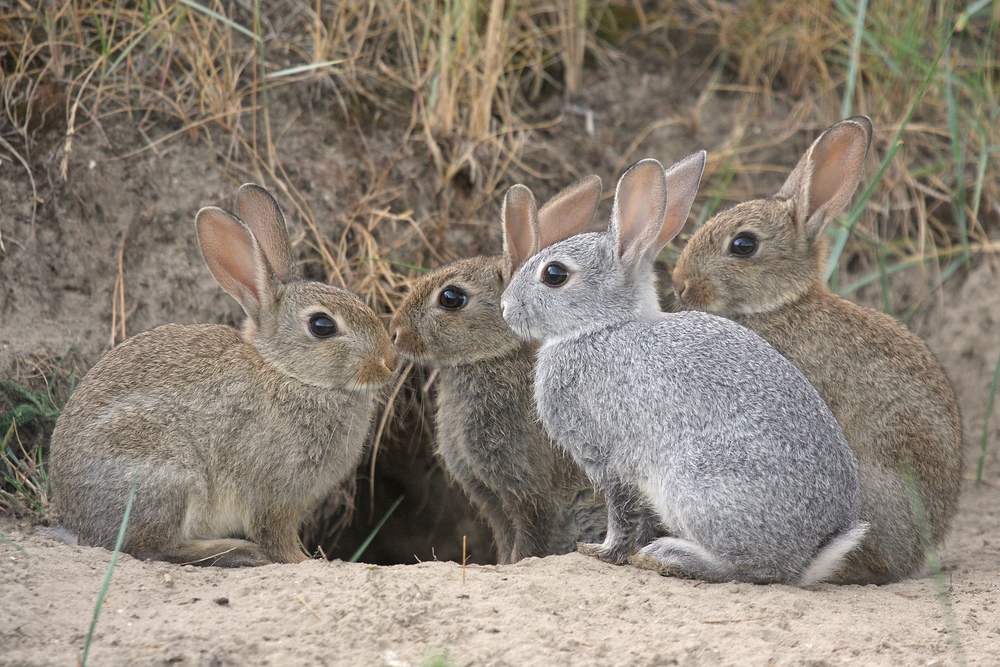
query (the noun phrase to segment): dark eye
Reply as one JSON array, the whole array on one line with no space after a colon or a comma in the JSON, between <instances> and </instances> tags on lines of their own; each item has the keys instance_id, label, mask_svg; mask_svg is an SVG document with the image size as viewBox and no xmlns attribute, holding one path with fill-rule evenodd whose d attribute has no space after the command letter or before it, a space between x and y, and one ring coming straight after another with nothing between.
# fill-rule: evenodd
<instances>
[{"instance_id":1,"label":"dark eye","mask_svg":"<svg viewBox=\"0 0 1000 667\"><path fill-rule=\"evenodd\" d=\"M447 286L441 291L438 302L441 307L447 310L458 310L466 305L468 298L463 291L453 286Z\"/></svg>"},{"instance_id":2,"label":"dark eye","mask_svg":"<svg viewBox=\"0 0 1000 667\"><path fill-rule=\"evenodd\" d=\"M729 251L733 255L741 257L747 257L751 255L757 250L758 242L756 237L752 234L743 232L739 234L732 240Z\"/></svg>"},{"instance_id":3,"label":"dark eye","mask_svg":"<svg viewBox=\"0 0 1000 667\"><path fill-rule=\"evenodd\" d=\"M311 316L308 324L310 332L315 336L319 338L324 338L332 336L337 333L337 324L330 318L323 314L318 313Z\"/></svg>"},{"instance_id":4,"label":"dark eye","mask_svg":"<svg viewBox=\"0 0 1000 667\"><path fill-rule=\"evenodd\" d=\"M568 270L562 265L554 261L543 268L542 275L542 282L549 286L556 287L565 283L569 276Z\"/></svg>"}]
</instances>

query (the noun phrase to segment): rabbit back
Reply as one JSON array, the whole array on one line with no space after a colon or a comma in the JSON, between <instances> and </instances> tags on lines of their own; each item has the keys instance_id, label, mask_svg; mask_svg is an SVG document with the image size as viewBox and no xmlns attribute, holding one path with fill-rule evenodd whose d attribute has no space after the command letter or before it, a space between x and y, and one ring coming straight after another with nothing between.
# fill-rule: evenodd
<instances>
[{"instance_id":1,"label":"rabbit back","mask_svg":"<svg viewBox=\"0 0 1000 667\"><path fill-rule=\"evenodd\" d=\"M963 456L960 418L952 389L937 360L916 336L890 316L855 305L823 289L799 301L792 310L794 327L769 312L736 319L759 333L802 370L829 404L858 458L862 487L862 517L873 525L865 541L837 578L845 583L885 583L909 576L924 564L926 544L941 542L957 509ZM824 332L822 336L803 335L809 332Z\"/></svg>"}]
</instances>

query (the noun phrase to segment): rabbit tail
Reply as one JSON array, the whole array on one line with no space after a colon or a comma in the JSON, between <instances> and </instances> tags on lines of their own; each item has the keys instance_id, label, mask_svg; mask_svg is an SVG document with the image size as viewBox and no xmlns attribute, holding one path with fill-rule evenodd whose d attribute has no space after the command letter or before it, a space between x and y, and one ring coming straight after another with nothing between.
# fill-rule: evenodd
<instances>
[{"instance_id":1,"label":"rabbit tail","mask_svg":"<svg viewBox=\"0 0 1000 667\"><path fill-rule=\"evenodd\" d=\"M860 544L870 528L870 524L858 521L849 528L835 537L820 550L804 571L796 585L805 587L820 583L832 576L843 563L845 558Z\"/></svg>"}]
</instances>

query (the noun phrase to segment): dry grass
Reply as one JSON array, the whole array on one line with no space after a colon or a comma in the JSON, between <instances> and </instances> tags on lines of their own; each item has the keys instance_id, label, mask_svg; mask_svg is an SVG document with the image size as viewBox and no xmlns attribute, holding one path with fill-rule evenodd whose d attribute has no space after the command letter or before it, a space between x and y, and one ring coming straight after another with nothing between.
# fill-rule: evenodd
<instances>
[{"instance_id":1,"label":"dry grass","mask_svg":"<svg viewBox=\"0 0 1000 667\"><path fill-rule=\"evenodd\" d=\"M515 109L526 108L524 90L538 92L553 63L571 52L569 71L578 86L584 51L578 20L570 23L574 39L563 38L564 11L530 2L509 11L504 1L447 0L440 2L381 1L238 3L186 0L148 0L132 3L89 0L31 3L21 0L0 26L5 75L2 86L3 113L14 130L10 150L31 161L32 136L41 129L56 127L64 134L62 177L77 133L102 129L111 117L125 114L148 141L129 155L153 150L170 141L207 141L250 176L286 194L313 234L310 240L332 281L351 286L376 303L385 302L399 280L390 265L371 260L381 257L371 232L386 217L413 224L406 212L394 212L385 206L384 175L372 174L372 189L344 223L352 232L338 241L320 237L309 203L286 173L275 146L276 127L271 116L271 97L280 86L310 87L335 96L348 123L374 109L397 117L424 141L435 162L440 192L460 173L475 186L478 207L490 200L512 162L516 161L528 128ZM356 247L343 247L348 237Z\"/></svg>"},{"instance_id":2,"label":"dry grass","mask_svg":"<svg viewBox=\"0 0 1000 667\"><path fill-rule=\"evenodd\" d=\"M373 230L386 219L416 227L411 214L388 207L385 174L372 173L372 189L343 223L353 232L335 240L320 237L309 203L286 173L276 149L270 97L278 86L299 86L334 95L348 124L374 110L397 117L427 148L435 163L444 222L450 218L448 188L459 174L474 187L464 214L492 201L531 133L531 103L546 88L581 89L585 54L599 54L594 30L611 39L673 25L695 31L715 45L720 76L714 90L738 90L746 95L748 110L728 142L713 153L714 186L738 186L727 172L775 169L752 156L803 129L812 134L847 113L866 113L877 120L876 156L891 152L897 133L903 140L852 236L851 250L888 263L930 257L953 257L956 243L962 260L976 249L989 248L985 224L998 202L996 147L1000 142L997 104L997 6L979 2L970 18L948 3L884 4L841 0L833 6L756 0L740 3L676 2L645 10L635 3L544 2L506 3L501 0L386 0L331 3L284 0L275 3L180 0L20 2L0 25L5 75L2 85L3 112L14 131L6 135L7 148L31 162L32 134L56 125L64 133L63 171L77 133L102 127L111 117L125 113L149 140L136 153L173 141L206 140L248 175L282 190L313 234L310 240L332 281L358 289L374 304L386 303L405 277L384 261ZM771 113L775 104L789 110L786 131L763 141L744 141L745 126ZM920 100L913 99L925 77L930 84ZM730 200L744 195L737 187L724 193ZM408 242L420 242L421 230L415 228ZM940 51L945 57L928 71Z\"/></svg>"},{"instance_id":3,"label":"dry grass","mask_svg":"<svg viewBox=\"0 0 1000 667\"><path fill-rule=\"evenodd\" d=\"M60 359L36 358L22 360L16 374L21 381L0 380L0 513L46 519L49 511L48 484L44 462L49 438L60 410L79 378L73 359L68 355Z\"/></svg>"},{"instance_id":4,"label":"dry grass","mask_svg":"<svg viewBox=\"0 0 1000 667\"><path fill-rule=\"evenodd\" d=\"M836 287L838 261L850 259L853 273L868 272L861 280L839 286L846 293L898 270L925 264L937 274L938 283L979 252L995 253L999 248L988 237L1000 221L1000 111L995 102L1000 82L1000 5L983 1L960 5L949 3L873 3L842 0L833 4L750 1L735 13L729 5L709 3L696 9L701 29L710 33L735 80L734 85L755 101L748 119L769 116L776 105L787 111L789 133L803 130L802 149L825 127L850 114L863 113L875 119L873 190L847 217L844 230L838 230L831 273ZM730 169L768 171L773 165L746 163L757 147L734 141L729 151L718 151L716 164L730 160ZM753 193L729 191L727 197L738 199Z\"/></svg>"}]
</instances>

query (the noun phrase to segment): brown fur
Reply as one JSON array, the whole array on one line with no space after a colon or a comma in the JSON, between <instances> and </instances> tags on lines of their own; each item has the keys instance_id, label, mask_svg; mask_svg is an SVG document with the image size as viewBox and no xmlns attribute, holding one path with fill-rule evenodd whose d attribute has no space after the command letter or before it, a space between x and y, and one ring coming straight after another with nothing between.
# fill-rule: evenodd
<instances>
[{"instance_id":1,"label":"brown fur","mask_svg":"<svg viewBox=\"0 0 1000 667\"><path fill-rule=\"evenodd\" d=\"M296 266L271 264L292 261L282 214L269 194L255 186L243 186L237 198L238 205L248 196L253 205L239 207L250 218L248 225L220 209L203 209L198 216L199 239L211 272L243 305L250 323L241 331L221 325L165 325L131 338L103 356L82 381L59 418L51 441L50 466L52 485L61 519L86 545L113 547L132 486L137 490L122 549L137 557L198 564L236 566L305 560L298 530L307 510L356 469L373 415L375 394L391 375L398 358L379 319L357 296L334 287L297 280ZM338 335L322 338L310 334L307 321L318 312L336 320ZM248 226L270 225L265 246L258 245Z\"/></svg>"},{"instance_id":2,"label":"brown fur","mask_svg":"<svg viewBox=\"0 0 1000 667\"><path fill-rule=\"evenodd\" d=\"M886 583L913 575L924 565L926 548L943 540L957 507L962 459L962 433L955 395L940 365L922 341L889 315L856 305L830 292L821 278L827 255L821 232L824 224L846 205L857 186L872 131L868 119L848 119L830 129L815 142L775 198L744 202L716 216L695 233L680 258L674 272L674 288L683 306L727 316L760 334L803 371L827 402L841 426L861 466L862 519L873 524L866 539L834 580L841 583ZM737 257L727 251L736 235L748 232L758 237L758 250L750 257Z\"/></svg>"},{"instance_id":3,"label":"brown fur","mask_svg":"<svg viewBox=\"0 0 1000 667\"><path fill-rule=\"evenodd\" d=\"M534 347L519 340L501 317L500 298L513 267L536 251L538 235L534 229L532 248L516 246L506 239L504 256L468 258L439 268L416 283L390 323L390 332L401 355L437 369L437 449L447 468L484 515L493 532L499 561L504 564L528 557L573 551L577 541L598 542L604 533L607 515L603 497L596 491L584 472L549 439L538 419L534 396ZM578 216L583 209L592 218L600 195L600 181L590 178L561 193L538 215L567 217ZM440 307L438 300L444 287L457 287L469 298L465 306L453 311ZM527 224L528 216L519 222L508 220L508 225Z\"/></svg>"}]
</instances>

